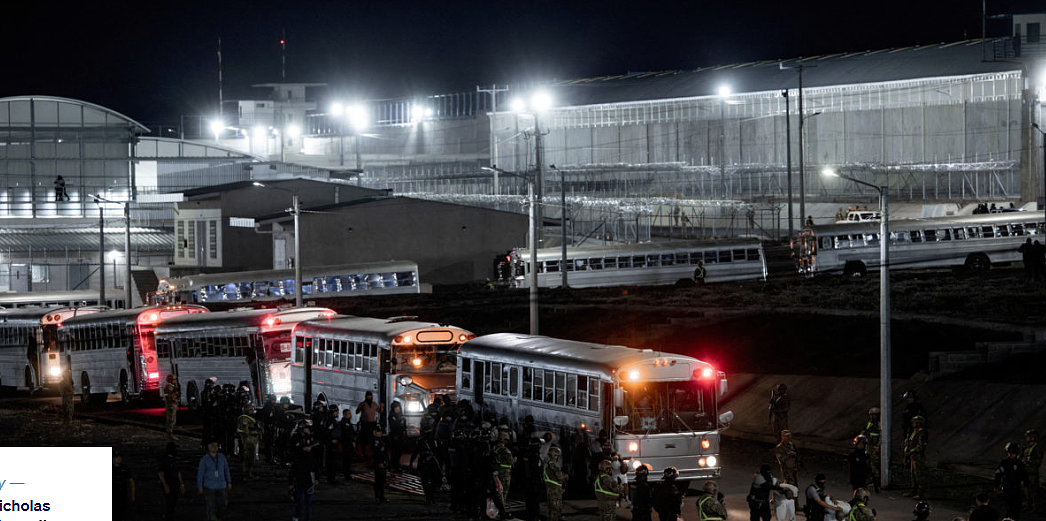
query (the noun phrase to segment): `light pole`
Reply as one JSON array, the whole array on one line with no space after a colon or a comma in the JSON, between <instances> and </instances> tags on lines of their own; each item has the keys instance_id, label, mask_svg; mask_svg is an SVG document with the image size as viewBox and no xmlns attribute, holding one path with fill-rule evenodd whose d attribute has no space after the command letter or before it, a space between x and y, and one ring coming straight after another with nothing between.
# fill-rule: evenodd
<instances>
[{"instance_id":1,"label":"light pole","mask_svg":"<svg viewBox=\"0 0 1046 521\"><path fill-rule=\"evenodd\" d=\"M786 153L787 171L788 223L788 235L790 241L794 235L793 196L792 164L791 155L790 120L790 108L788 90L783 90L781 93L785 100L786 132Z\"/></svg>"},{"instance_id":2,"label":"light pole","mask_svg":"<svg viewBox=\"0 0 1046 521\"><path fill-rule=\"evenodd\" d=\"M340 156L339 165L344 167L344 120L342 116L343 112L343 106L339 103L333 103L330 108L330 113L338 119L339 123L339 143L340 141L339 152Z\"/></svg>"},{"instance_id":3,"label":"light pole","mask_svg":"<svg viewBox=\"0 0 1046 521\"><path fill-rule=\"evenodd\" d=\"M881 443L881 485L884 489L889 485L891 444L891 401L892 389L890 326L891 317L890 304L889 247L888 206L888 186L879 186L837 173L827 167L822 173L827 176L837 177L875 189L879 193L881 217L880 226L880 374Z\"/></svg>"},{"instance_id":4,"label":"light pole","mask_svg":"<svg viewBox=\"0 0 1046 521\"><path fill-rule=\"evenodd\" d=\"M96 194L90 194L98 205L100 214L100 233L102 236L100 240L100 252L102 255L101 270L100 270L102 286L100 293L100 301L99 305L105 305L104 270L104 214L101 203L122 204L125 222L125 235L124 239L125 255L125 277L124 289L125 293L124 308L128 309L132 307L133 301L131 289L132 279L131 274L130 223L130 213L129 211L130 201L113 201ZM116 276L114 267L114 278Z\"/></svg>"},{"instance_id":5,"label":"light pole","mask_svg":"<svg viewBox=\"0 0 1046 521\"><path fill-rule=\"evenodd\" d=\"M351 118L355 133L355 142L356 168L358 175L362 175L361 143L362 131L366 128L368 123L365 110L362 105L354 105L347 110L347 116Z\"/></svg>"},{"instance_id":6,"label":"light pole","mask_svg":"<svg viewBox=\"0 0 1046 521\"><path fill-rule=\"evenodd\" d=\"M1046 134L1037 123L1033 123L1033 127L1041 134L1043 143L1043 156L1042 160L1043 164L1043 201L1044 201L1042 210L1046 212ZM1044 212L1044 226L1046 226L1046 214Z\"/></svg>"},{"instance_id":7,"label":"light pole","mask_svg":"<svg viewBox=\"0 0 1046 521\"><path fill-rule=\"evenodd\" d=\"M530 176L506 171L495 166L481 168L491 172L523 179L527 183L528 191L529 210L528 214L530 231L529 236L530 268L528 276L529 300L530 335L539 335L539 300L537 274L537 244L536 235L538 226L537 225L535 182Z\"/></svg>"},{"instance_id":8,"label":"light pole","mask_svg":"<svg viewBox=\"0 0 1046 521\"><path fill-rule=\"evenodd\" d=\"M561 185L561 261L560 267L561 275L561 285L564 289L568 287L568 273L566 269L568 259L567 252L566 217L565 184L565 172L556 168L554 164L549 166L554 170L556 170L560 173Z\"/></svg>"}]
</instances>

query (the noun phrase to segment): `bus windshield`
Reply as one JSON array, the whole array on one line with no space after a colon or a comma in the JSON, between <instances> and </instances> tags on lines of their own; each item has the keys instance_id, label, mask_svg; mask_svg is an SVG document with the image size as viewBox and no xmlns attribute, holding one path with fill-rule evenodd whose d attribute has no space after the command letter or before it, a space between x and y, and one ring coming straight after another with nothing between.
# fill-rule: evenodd
<instances>
[{"instance_id":1,"label":"bus windshield","mask_svg":"<svg viewBox=\"0 0 1046 521\"><path fill-rule=\"evenodd\" d=\"M618 411L619 415L628 416L628 423L619 429L628 433L642 434L712 430L717 428L712 386L694 381L683 382L648 382L622 387L623 399Z\"/></svg>"}]
</instances>

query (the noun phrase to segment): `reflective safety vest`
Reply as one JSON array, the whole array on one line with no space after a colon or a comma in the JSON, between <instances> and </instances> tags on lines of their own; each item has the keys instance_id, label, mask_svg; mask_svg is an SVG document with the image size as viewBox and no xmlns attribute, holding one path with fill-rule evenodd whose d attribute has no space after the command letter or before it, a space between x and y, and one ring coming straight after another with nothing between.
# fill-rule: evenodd
<instances>
[{"instance_id":1,"label":"reflective safety vest","mask_svg":"<svg viewBox=\"0 0 1046 521\"><path fill-rule=\"evenodd\" d=\"M597 499L599 498L598 494L604 494L615 499L619 498L619 494L615 492L605 490L600 483L601 477L605 476L609 477L609 474L600 474L596 479L594 483L594 488L597 495Z\"/></svg>"},{"instance_id":2,"label":"reflective safety vest","mask_svg":"<svg viewBox=\"0 0 1046 521\"><path fill-rule=\"evenodd\" d=\"M857 519L856 515L858 511L858 509L865 506L865 504L863 503L857 503L851 510L849 514L849 521L857 521Z\"/></svg>"},{"instance_id":3,"label":"reflective safety vest","mask_svg":"<svg viewBox=\"0 0 1046 521\"><path fill-rule=\"evenodd\" d=\"M548 474L548 467L555 462L549 461L543 469L543 475L545 483L550 483L554 485L560 487L564 486L560 483L551 479ZM597 480L597 488L598 486L598 478Z\"/></svg>"},{"instance_id":4,"label":"reflective safety vest","mask_svg":"<svg viewBox=\"0 0 1046 521\"><path fill-rule=\"evenodd\" d=\"M707 495L698 501L698 509L699 519L702 521L723 521L724 518L717 515L711 516L705 513L703 509L704 503L709 500L712 499L711 495Z\"/></svg>"},{"instance_id":5,"label":"reflective safety vest","mask_svg":"<svg viewBox=\"0 0 1046 521\"><path fill-rule=\"evenodd\" d=\"M499 458L506 453L507 449L506 447L499 445L495 445L493 452ZM498 464L499 468L506 469L511 469L513 465L509 464L504 464L499 461ZM509 453L510 457L512 455Z\"/></svg>"}]
</instances>

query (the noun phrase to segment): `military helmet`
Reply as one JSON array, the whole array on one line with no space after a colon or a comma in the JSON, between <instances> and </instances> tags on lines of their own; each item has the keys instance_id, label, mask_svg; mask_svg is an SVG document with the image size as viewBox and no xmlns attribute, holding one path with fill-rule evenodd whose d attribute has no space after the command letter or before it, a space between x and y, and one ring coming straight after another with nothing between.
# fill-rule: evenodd
<instances>
[{"instance_id":1,"label":"military helmet","mask_svg":"<svg viewBox=\"0 0 1046 521\"><path fill-rule=\"evenodd\" d=\"M856 436L853 440L853 445L857 445L859 443L868 443L868 439L865 435L861 434Z\"/></svg>"},{"instance_id":2,"label":"military helmet","mask_svg":"<svg viewBox=\"0 0 1046 521\"><path fill-rule=\"evenodd\" d=\"M601 460L598 466L599 471L602 472L607 472L611 471L612 467L611 461L607 460Z\"/></svg>"},{"instance_id":3,"label":"military helmet","mask_svg":"<svg viewBox=\"0 0 1046 521\"><path fill-rule=\"evenodd\" d=\"M1039 437L1039 433L1034 429L1030 429L1025 432L1025 436L1030 438L1036 441L1038 441Z\"/></svg>"},{"instance_id":4,"label":"military helmet","mask_svg":"<svg viewBox=\"0 0 1046 521\"><path fill-rule=\"evenodd\" d=\"M329 412L338 412L339 408L338 405L334 404L329 404L327 408Z\"/></svg>"},{"instance_id":5,"label":"military helmet","mask_svg":"<svg viewBox=\"0 0 1046 521\"><path fill-rule=\"evenodd\" d=\"M241 408L242 414L244 414L249 415L254 413L255 412L253 406L249 403L244 403Z\"/></svg>"},{"instance_id":6,"label":"military helmet","mask_svg":"<svg viewBox=\"0 0 1046 521\"><path fill-rule=\"evenodd\" d=\"M787 385L784 383L780 383L776 388L778 392L783 392L787 390Z\"/></svg>"},{"instance_id":7,"label":"military helmet","mask_svg":"<svg viewBox=\"0 0 1046 521\"><path fill-rule=\"evenodd\" d=\"M859 488L854 491L853 498L858 501L862 501L866 502L870 499L870 494L867 489L863 488Z\"/></svg>"},{"instance_id":8,"label":"military helmet","mask_svg":"<svg viewBox=\"0 0 1046 521\"><path fill-rule=\"evenodd\" d=\"M913 510L913 514L920 515L920 514L927 515L930 513L930 504L924 501L920 501L915 507L915 510Z\"/></svg>"},{"instance_id":9,"label":"military helmet","mask_svg":"<svg viewBox=\"0 0 1046 521\"><path fill-rule=\"evenodd\" d=\"M876 415L881 414L881 411L879 407L873 407L869 409L868 414L871 415L875 414Z\"/></svg>"},{"instance_id":10,"label":"military helmet","mask_svg":"<svg viewBox=\"0 0 1046 521\"><path fill-rule=\"evenodd\" d=\"M562 450L558 447L551 447L548 449L548 453L551 458L557 458L562 454Z\"/></svg>"},{"instance_id":11,"label":"military helmet","mask_svg":"<svg viewBox=\"0 0 1046 521\"><path fill-rule=\"evenodd\" d=\"M921 416L916 416L912 418L912 422L921 426L925 424L925 419L924 417L920 415Z\"/></svg>"},{"instance_id":12,"label":"military helmet","mask_svg":"<svg viewBox=\"0 0 1046 521\"><path fill-rule=\"evenodd\" d=\"M1005 445L1005 451L1009 454L1019 454L1021 451L1020 445L1014 442L1010 442Z\"/></svg>"},{"instance_id":13,"label":"military helmet","mask_svg":"<svg viewBox=\"0 0 1046 521\"><path fill-rule=\"evenodd\" d=\"M707 480L703 485L703 490L708 493L714 495L718 491L718 487L716 482L712 480Z\"/></svg>"},{"instance_id":14,"label":"military helmet","mask_svg":"<svg viewBox=\"0 0 1046 521\"><path fill-rule=\"evenodd\" d=\"M284 396L279 399L279 403L289 405L291 402L289 397L288 396Z\"/></svg>"},{"instance_id":15,"label":"military helmet","mask_svg":"<svg viewBox=\"0 0 1046 521\"><path fill-rule=\"evenodd\" d=\"M667 481L676 479L679 475L678 470L674 466L670 466L665 468L663 472L663 477L662 479Z\"/></svg>"},{"instance_id":16,"label":"military helmet","mask_svg":"<svg viewBox=\"0 0 1046 521\"><path fill-rule=\"evenodd\" d=\"M510 434L507 432L503 431L499 431L497 435L497 440L506 442L510 440Z\"/></svg>"},{"instance_id":17,"label":"military helmet","mask_svg":"<svg viewBox=\"0 0 1046 521\"><path fill-rule=\"evenodd\" d=\"M644 465L640 465L635 471L637 479L642 477L643 478L647 478L649 475L649 469Z\"/></svg>"}]
</instances>

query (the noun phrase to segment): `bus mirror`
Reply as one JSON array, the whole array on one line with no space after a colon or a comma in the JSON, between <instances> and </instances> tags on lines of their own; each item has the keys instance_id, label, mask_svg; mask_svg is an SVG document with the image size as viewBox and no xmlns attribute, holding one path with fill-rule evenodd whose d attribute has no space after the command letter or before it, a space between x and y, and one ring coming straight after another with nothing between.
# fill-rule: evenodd
<instances>
[{"instance_id":1,"label":"bus mirror","mask_svg":"<svg viewBox=\"0 0 1046 521\"><path fill-rule=\"evenodd\" d=\"M614 416L613 421L614 425L618 427L623 427L627 424L629 420L629 416Z\"/></svg>"},{"instance_id":2,"label":"bus mirror","mask_svg":"<svg viewBox=\"0 0 1046 521\"><path fill-rule=\"evenodd\" d=\"M614 401L615 407L623 407L624 398L623 397L623 390L620 388L615 388L614 393Z\"/></svg>"},{"instance_id":3,"label":"bus mirror","mask_svg":"<svg viewBox=\"0 0 1046 521\"><path fill-rule=\"evenodd\" d=\"M719 417L719 422L722 427L729 427L730 424L735 414L731 411L723 412Z\"/></svg>"},{"instance_id":4,"label":"bus mirror","mask_svg":"<svg viewBox=\"0 0 1046 521\"><path fill-rule=\"evenodd\" d=\"M723 373L720 373L720 376L718 393L720 397L724 396L728 390L728 382Z\"/></svg>"}]
</instances>

